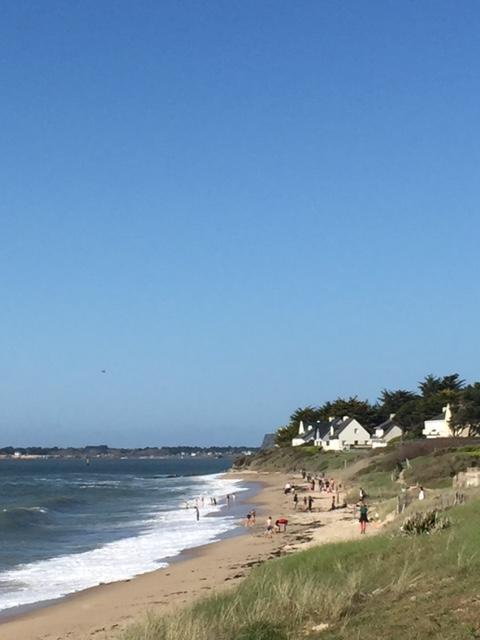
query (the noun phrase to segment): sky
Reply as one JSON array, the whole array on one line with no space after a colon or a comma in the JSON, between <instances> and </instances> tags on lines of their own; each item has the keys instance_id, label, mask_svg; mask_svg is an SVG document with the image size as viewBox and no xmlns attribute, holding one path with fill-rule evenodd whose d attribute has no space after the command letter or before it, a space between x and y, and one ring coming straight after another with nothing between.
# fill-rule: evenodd
<instances>
[{"instance_id":1,"label":"sky","mask_svg":"<svg viewBox=\"0 0 480 640\"><path fill-rule=\"evenodd\" d=\"M260 444L263 434L285 424L295 408L353 394L374 402L383 388L414 388L423 375L459 373L470 382L479 379L480 95L480 4L476 1L334 0L82 1L1 0L0 33L0 446L108 444L112 446Z\"/></svg>"}]
</instances>

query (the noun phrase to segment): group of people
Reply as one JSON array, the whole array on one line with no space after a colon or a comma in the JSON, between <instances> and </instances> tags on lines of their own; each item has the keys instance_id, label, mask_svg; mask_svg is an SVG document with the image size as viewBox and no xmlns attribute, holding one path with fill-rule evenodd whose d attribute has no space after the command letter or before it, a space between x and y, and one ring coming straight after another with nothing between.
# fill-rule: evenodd
<instances>
[{"instance_id":1,"label":"group of people","mask_svg":"<svg viewBox=\"0 0 480 640\"><path fill-rule=\"evenodd\" d=\"M319 477L318 475L314 476L302 469L302 479L306 481L310 486L310 490L314 492L316 485L319 492L323 492L332 493L338 492L342 490L342 484L337 482L332 478L326 478L323 472Z\"/></svg>"},{"instance_id":2,"label":"group of people","mask_svg":"<svg viewBox=\"0 0 480 640\"><path fill-rule=\"evenodd\" d=\"M265 530L264 535L268 537L272 537L274 533L286 532L287 528L288 520L284 518L279 518L273 523L272 517L268 516L266 523L266 527Z\"/></svg>"},{"instance_id":3,"label":"group of people","mask_svg":"<svg viewBox=\"0 0 480 640\"><path fill-rule=\"evenodd\" d=\"M197 522L200 518L200 507L204 508L206 506L204 505L217 506L218 502L216 496L201 496L196 498L195 498L192 504L187 500L184 504L185 509L193 508ZM235 501L235 493L225 495L225 502L228 508L231 503Z\"/></svg>"},{"instance_id":4,"label":"group of people","mask_svg":"<svg viewBox=\"0 0 480 640\"><path fill-rule=\"evenodd\" d=\"M213 496L208 497L206 496L195 497L192 506L188 500L186 500L184 505L187 510L191 507L195 508L203 508L207 505L216 506L217 504L217 497Z\"/></svg>"},{"instance_id":5,"label":"group of people","mask_svg":"<svg viewBox=\"0 0 480 640\"><path fill-rule=\"evenodd\" d=\"M347 506L345 499L341 505L339 501L339 496L342 489L342 484L337 482L332 478L325 478L324 473L319 476L313 476L302 469L302 479L306 481L309 486L310 492L314 492L316 485L319 492L332 494L330 511ZM361 486L359 492L359 499L356 505L361 534L365 534L369 518L369 510L366 500L368 496ZM274 533L286 532L288 520L284 518L278 518L274 523L272 517L268 515L264 534L268 537L272 537ZM191 505L187 500L184 508L193 508L196 520L200 520L200 506L204 507L207 503L215 507L218 503L216 497L199 496ZM296 489L291 483L287 482L284 488L285 495L292 494L293 507L295 511L299 508L300 499ZM302 496L303 511L312 512L315 498L309 493ZM256 525L256 510L251 510L246 516L244 524L247 528ZM225 495L225 502L228 508L235 500L235 493ZM425 500L425 489L419 486L418 500Z\"/></svg>"}]
</instances>

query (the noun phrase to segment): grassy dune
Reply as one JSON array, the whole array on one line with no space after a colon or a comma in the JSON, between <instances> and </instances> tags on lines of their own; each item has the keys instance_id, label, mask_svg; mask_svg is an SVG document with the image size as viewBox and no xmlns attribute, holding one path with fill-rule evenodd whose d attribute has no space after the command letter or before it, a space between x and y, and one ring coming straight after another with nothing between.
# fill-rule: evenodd
<instances>
[{"instance_id":1,"label":"grassy dune","mask_svg":"<svg viewBox=\"0 0 480 640\"><path fill-rule=\"evenodd\" d=\"M325 640L378 640L383 639L422 640L426 638L457 640L480 638L480 500L476 499L467 504L449 509L450 528L431 535L406 537L396 534L367 537L360 541L326 545L266 563L254 570L246 580L231 592L212 596L178 612L174 615L161 618L150 617L144 624L129 628L123 640L288 640L307 637Z\"/></svg>"}]
</instances>

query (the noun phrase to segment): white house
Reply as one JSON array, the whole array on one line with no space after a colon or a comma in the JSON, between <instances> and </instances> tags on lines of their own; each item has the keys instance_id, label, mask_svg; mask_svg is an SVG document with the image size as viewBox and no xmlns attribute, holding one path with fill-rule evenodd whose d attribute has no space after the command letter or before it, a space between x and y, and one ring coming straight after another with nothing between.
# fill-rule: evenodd
<instances>
[{"instance_id":1,"label":"white house","mask_svg":"<svg viewBox=\"0 0 480 640\"><path fill-rule=\"evenodd\" d=\"M454 430L452 423L452 414L450 404L448 404L442 409L442 413L432 418L424 421L424 428L422 433L428 438L453 437L469 437L469 427Z\"/></svg>"},{"instance_id":2,"label":"white house","mask_svg":"<svg viewBox=\"0 0 480 640\"><path fill-rule=\"evenodd\" d=\"M330 419L329 429L325 436L322 438L321 445L325 451L339 451L353 447L367 447L371 446L371 435L356 419L345 416L342 418Z\"/></svg>"},{"instance_id":3,"label":"white house","mask_svg":"<svg viewBox=\"0 0 480 640\"><path fill-rule=\"evenodd\" d=\"M450 424L452 415L450 405L448 404L442 409L442 413L428 420L424 421L423 435L427 438L452 437L453 433Z\"/></svg>"},{"instance_id":4,"label":"white house","mask_svg":"<svg viewBox=\"0 0 480 640\"><path fill-rule=\"evenodd\" d=\"M371 446L371 434L355 419L345 416L342 418L330 418L328 422L319 421L311 423L305 426L303 421L300 421L298 433L291 441L292 446L298 446L306 444L312 444L326 451L339 451L353 447L366 447Z\"/></svg>"},{"instance_id":5,"label":"white house","mask_svg":"<svg viewBox=\"0 0 480 640\"><path fill-rule=\"evenodd\" d=\"M372 448L386 447L389 442L396 438L403 437L403 430L394 420L395 414L390 414L390 418L376 427L371 440L371 444Z\"/></svg>"}]
</instances>

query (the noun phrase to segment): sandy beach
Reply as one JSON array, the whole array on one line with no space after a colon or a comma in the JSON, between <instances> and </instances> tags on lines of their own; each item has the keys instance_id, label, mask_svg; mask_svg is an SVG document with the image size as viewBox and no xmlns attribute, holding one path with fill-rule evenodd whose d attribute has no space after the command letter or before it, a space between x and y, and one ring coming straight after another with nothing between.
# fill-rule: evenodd
<instances>
[{"instance_id":1,"label":"sandy beach","mask_svg":"<svg viewBox=\"0 0 480 640\"><path fill-rule=\"evenodd\" d=\"M350 508L329 511L331 496L310 491L298 475L275 473L246 473L231 476L261 483L262 488L246 506L246 511L255 506L257 513L256 525L245 529L242 533L184 553L181 560L173 562L170 566L129 580L98 586L78 593L47 606L43 606L21 615L0 622L0 635L3 640L82 640L88 638L103 640L116 638L125 626L144 617L148 611L160 613L182 605L216 590L227 589L242 580L255 565L283 554L322 543L359 537L358 524ZM294 509L291 495L285 495L283 489L287 482L303 487L305 492L299 494L301 507L304 495L310 494L315 498L313 513ZM289 522L286 533L278 533L270 538L264 535L266 519L270 514L272 518L285 517ZM376 527L372 527L369 533L374 533Z\"/></svg>"}]
</instances>

